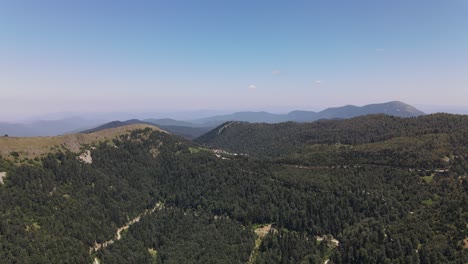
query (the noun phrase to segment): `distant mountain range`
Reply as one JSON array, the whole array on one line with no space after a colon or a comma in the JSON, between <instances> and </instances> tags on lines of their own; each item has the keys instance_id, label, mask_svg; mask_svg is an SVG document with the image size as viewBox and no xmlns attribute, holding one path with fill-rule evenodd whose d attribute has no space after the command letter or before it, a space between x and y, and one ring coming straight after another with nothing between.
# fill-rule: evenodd
<instances>
[{"instance_id":1,"label":"distant mountain range","mask_svg":"<svg viewBox=\"0 0 468 264\"><path fill-rule=\"evenodd\" d=\"M228 121L241 121L255 123L277 123L289 121L300 122L310 122L322 119L344 119L371 114L383 114L401 117L413 117L426 114L414 107L399 101L393 101L388 103L376 104L372 104L360 107L351 105L333 108L328 108L320 112L308 111L295 111L285 114L274 114L266 112L239 112L228 115L223 115L195 120L194 123L199 124L207 123L218 124Z\"/></svg>"},{"instance_id":2,"label":"distant mountain range","mask_svg":"<svg viewBox=\"0 0 468 264\"><path fill-rule=\"evenodd\" d=\"M0 122L0 135L8 134L10 136L22 137L45 136L53 136L72 133L77 132L97 126L101 124L106 121L100 120L88 120L77 117L73 117L57 120L42 120L26 123L14 123Z\"/></svg>"},{"instance_id":3,"label":"distant mountain range","mask_svg":"<svg viewBox=\"0 0 468 264\"><path fill-rule=\"evenodd\" d=\"M383 114L401 117L413 117L426 114L414 107L399 101L392 102L377 104L372 104L360 107L351 105L341 107L329 108L319 112L309 111L293 111L286 114L276 114L265 112L237 112L232 114L215 116L193 120L183 121L168 118L156 119L153 118L140 120L138 119L131 119L127 121L114 121L107 123L112 120L92 120L80 118L79 117L48 121L38 121L26 124L4 123L0 123L0 135L7 134L11 136L51 136L76 132L81 131L87 133L101 129L117 127L130 124L149 124L156 125L169 132L191 139L195 138L207 132L213 128L227 121L241 121L253 123L277 123L290 121L297 122L311 122L322 119L346 119L371 114Z\"/></svg>"}]
</instances>

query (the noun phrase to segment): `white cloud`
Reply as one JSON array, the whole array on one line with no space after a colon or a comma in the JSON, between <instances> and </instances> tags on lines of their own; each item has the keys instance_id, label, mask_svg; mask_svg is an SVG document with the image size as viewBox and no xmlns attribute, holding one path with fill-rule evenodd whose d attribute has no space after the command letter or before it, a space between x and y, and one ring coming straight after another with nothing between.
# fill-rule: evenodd
<instances>
[{"instance_id":1,"label":"white cloud","mask_svg":"<svg viewBox=\"0 0 468 264\"><path fill-rule=\"evenodd\" d=\"M253 84L252 84L248 86L250 87L248 88L252 89L256 89L257 87Z\"/></svg>"},{"instance_id":2,"label":"white cloud","mask_svg":"<svg viewBox=\"0 0 468 264\"><path fill-rule=\"evenodd\" d=\"M382 48L381 48L376 48L375 51L378 52L382 52L386 50Z\"/></svg>"},{"instance_id":3,"label":"white cloud","mask_svg":"<svg viewBox=\"0 0 468 264\"><path fill-rule=\"evenodd\" d=\"M322 80L315 80L314 83L317 84L321 84L322 82Z\"/></svg>"},{"instance_id":4,"label":"white cloud","mask_svg":"<svg viewBox=\"0 0 468 264\"><path fill-rule=\"evenodd\" d=\"M273 70L272 73L272 75L280 75L281 73L281 71L279 70Z\"/></svg>"}]
</instances>

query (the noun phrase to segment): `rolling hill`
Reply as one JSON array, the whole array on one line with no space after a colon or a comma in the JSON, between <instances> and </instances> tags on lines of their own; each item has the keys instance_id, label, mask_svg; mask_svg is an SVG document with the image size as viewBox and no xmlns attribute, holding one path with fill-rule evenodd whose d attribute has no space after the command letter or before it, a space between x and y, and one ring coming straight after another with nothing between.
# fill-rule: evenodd
<instances>
[{"instance_id":1,"label":"rolling hill","mask_svg":"<svg viewBox=\"0 0 468 264\"><path fill-rule=\"evenodd\" d=\"M100 131L105 129L114 128L135 124L148 125L157 126L163 130L168 132L182 137L188 139L193 139L198 137L210 131L214 127L194 127L171 125L161 125L147 121L142 121L135 119L124 121L113 121L102 125L95 128L89 129L79 133L91 133ZM178 124L182 124L185 122L175 122ZM170 121L165 124L174 123Z\"/></svg>"},{"instance_id":2,"label":"rolling hill","mask_svg":"<svg viewBox=\"0 0 468 264\"><path fill-rule=\"evenodd\" d=\"M115 128L131 125L139 124L140 125L146 125L155 126L155 124L153 124L145 122L135 119L130 119L132 120L122 121L114 121L107 123L104 124L94 128L86 130L79 132L84 134L98 132L106 129Z\"/></svg>"},{"instance_id":3,"label":"rolling hill","mask_svg":"<svg viewBox=\"0 0 468 264\"><path fill-rule=\"evenodd\" d=\"M111 140L121 135L127 134L134 130L148 128L157 131L164 131L155 126L146 124L129 124L131 125L114 126L110 126L86 133L69 134L60 136L40 137L0 137L0 155L6 157L11 156L11 153L18 153L18 157L23 158L30 158L40 157L50 152L57 151L63 151L67 150L73 152L79 152L83 146L102 141Z\"/></svg>"}]
</instances>

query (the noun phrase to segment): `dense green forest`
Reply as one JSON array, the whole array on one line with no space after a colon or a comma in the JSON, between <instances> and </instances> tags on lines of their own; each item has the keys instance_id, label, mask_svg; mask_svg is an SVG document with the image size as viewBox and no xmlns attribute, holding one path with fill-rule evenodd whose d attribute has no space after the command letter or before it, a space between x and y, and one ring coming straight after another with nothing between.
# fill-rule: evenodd
<instances>
[{"instance_id":1,"label":"dense green forest","mask_svg":"<svg viewBox=\"0 0 468 264\"><path fill-rule=\"evenodd\" d=\"M91 151L92 163L88 164L77 158L78 154L67 152L52 153L33 162L3 157L0 162L0 172L5 171L7 176L0 188L0 257L4 263L123 263L325 263L468 263L468 178L468 117L440 114L408 119L377 115L345 120L320 121L306 124L289 123L265 124L229 123L217 128L193 142L151 129L137 130L108 142L82 147ZM209 148L220 148L233 153L245 153L249 156L221 152L217 157ZM114 242L96 250L91 247L109 240ZM266 225L271 226L263 236L257 231ZM125 226L120 234L121 239L116 239L116 231Z\"/></svg>"},{"instance_id":2,"label":"dense green forest","mask_svg":"<svg viewBox=\"0 0 468 264\"><path fill-rule=\"evenodd\" d=\"M457 135L463 132L465 136L468 130L468 115L433 114L410 118L405 118L383 115L369 115L343 120L323 120L310 123L299 123L289 122L276 124L237 122L229 122L221 125L210 132L196 139L198 143L239 153L243 153L259 157L273 157L288 156L307 146L318 144L347 144L354 145L378 142L400 137L412 137L426 135Z\"/></svg>"}]
</instances>

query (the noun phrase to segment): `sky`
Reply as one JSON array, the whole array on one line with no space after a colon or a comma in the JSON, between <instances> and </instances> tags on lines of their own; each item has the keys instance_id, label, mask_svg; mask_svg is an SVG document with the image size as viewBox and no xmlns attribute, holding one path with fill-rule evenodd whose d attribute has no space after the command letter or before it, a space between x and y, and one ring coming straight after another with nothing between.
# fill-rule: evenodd
<instances>
[{"instance_id":1,"label":"sky","mask_svg":"<svg viewBox=\"0 0 468 264\"><path fill-rule=\"evenodd\" d=\"M411 104L426 106L468 107L468 0L376 0L270 1L238 0L234 1L204 0L191 1L169 0L165 1L119 0L0 0L0 119L21 117L58 112L110 112L187 111L204 109L221 110L267 110L318 109L349 104L361 105L398 100Z\"/></svg>"}]
</instances>

